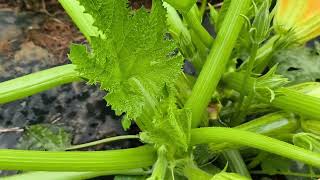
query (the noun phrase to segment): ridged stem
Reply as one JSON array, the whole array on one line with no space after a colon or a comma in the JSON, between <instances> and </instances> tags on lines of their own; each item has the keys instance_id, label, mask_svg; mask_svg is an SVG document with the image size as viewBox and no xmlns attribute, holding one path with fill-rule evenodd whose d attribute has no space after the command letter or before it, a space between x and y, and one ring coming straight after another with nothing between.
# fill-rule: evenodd
<instances>
[{"instance_id":1,"label":"ridged stem","mask_svg":"<svg viewBox=\"0 0 320 180\"><path fill-rule=\"evenodd\" d=\"M156 153L154 148L150 146L141 146L143 147L121 150L117 150L94 152L55 152L35 151L13 150L0 150L0 169L5 170L18 170L41 171L89 171L122 170L140 168L150 166L156 161ZM313 166L320 167L320 154L295 146L279 140L258 134L242 130L229 128L215 127L213 128L198 128L191 131L191 145L227 142L236 145L242 145L252 147L282 156L288 158L300 161Z\"/></svg>"},{"instance_id":2,"label":"ridged stem","mask_svg":"<svg viewBox=\"0 0 320 180\"><path fill-rule=\"evenodd\" d=\"M199 144L216 143L227 142L251 147L255 148L272 153L291 159L299 161L316 167L320 167L320 154L304 149L282 141L262 135L246 131L230 128L214 127L212 128L198 128L192 130L191 143L194 145Z\"/></svg>"},{"instance_id":3,"label":"ridged stem","mask_svg":"<svg viewBox=\"0 0 320 180\"><path fill-rule=\"evenodd\" d=\"M142 146L142 147L120 150L81 152L70 152L36 151L14 150L0 150L0 170L12 170L35 171L62 171L60 172L70 171L74 172L79 171L107 171L124 170L140 168L151 166L156 160L156 153L153 147L149 146Z\"/></svg>"},{"instance_id":4,"label":"ridged stem","mask_svg":"<svg viewBox=\"0 0 320 180\"><path fill-rule=\"evenodd\" d=\"M251 178L250 174L244 161L239 151L235 149L230 149L222 152L222 154L225 158L228 163L228 165L232 172L234 172L246 177Z\"/></svg>"},{"instance_id":5,"label":"ridged stem","mask_svg":"<svg viewBox=\"0 0 320 180\"><path fill-rule=\"evenodd\" d=\"M0 83L0 104L1 104L16 100L38 93L58 86L64 84L72 82L81 80L78 74L75 69L74 65L68 64L70 65L64 65L52 68L34 73L17 78Z\"/></svg>"},{"instance_id":6,"label":"ridged stem","mask_svg":"<svg viewBox=\"0 0 320 180\"><path fill-rule=\"evenodd\" d=\"M270 102L270 97L266 96L256 96L262 101L268 103L273 106L277 108L285 110L285 111L297 113L304 116L315 119L320 119L320 98L315 97L302 93L290 88L279 88L274 91L275 95L274 99ZM243 74L241 73L230 73L225 76L223 81L228 87L233 89L237 91L241 90ZM251 76L246 84L246 89L253 89L253 84L256 79Z\"/></svg>"},{"instance_id":7,"label":"ridged stem","mask_svg":"<svg viewBox=\"0 0 320 180\"><path fill-rule=\"evenodd\" d=\"M99 34L98 28L97 28L92 25L94 21L93 17L91 15L87 14L84 13L84 9L85 10L83 6L81 6L77 0L58 0L59 2L67 13L71 18L76 25L84 35L89 42L90 42L91 36L98 36Z\"/></svg>"},{"instance_id":8,"label":"ridged stem","mask_svg":"<svg viewBox=\"0 0 320 180\"><path fill-rule=\"evenodd\" d=\"M190 164L191 165L186 165L183 170L183 174L189 179L187 180L200 180L198 179L205 180L210 180L212 177L212 175L198 168L197 166Z\"/></svg>"},{"instance_id":9,"label":"ridged stem","mask_svg":"<svg viewBox=\"0 0 320 180\"><path fill-rule=\"evenodd\" d=\"M106 171L86 172L44 172L46 171L32 172L24 173L16 175L6 177L2 177L2 180L37 180L41 179L52 180L80 180L89 179L100 176L113 175L117 174L118 175L145 175L146 171L141 170L143 169L134 169L132 170L124 170Z\"/></svg>"},{"instance_id":10,"label":"ridged stem","mask_svg":"<svg viewBox=\"0 0 320 180\"><path fill-rule=\"evenodd\" d=\"M205 46L209 49L210 49L214 41L213 37L209 34L209 33L202 25L200 19L199 21L199 17L196 12L196 11L198 7L196 5L192 7L190 11L183 16L187 23L196 34Z\"/></svg>"},{"instance_id":11,"label":"ridged stem","mask_svg":"<svg viewBox=\"0 0 320 180\"><path fill-rule=\"evenodd\" d=\"M237 129L261 134L277 138L277 139L284 134L295 132L299 127L300 122L291 114L289 114L282 112L278 112L280 113L272 113L250 121L235 127L233 128ZM209 146L212 151L216 151L218 152L223 151L227 149L238 148L236 149L241 148L241 146L232 144L232 143L225 142L223 143L213 143L209 144Z\"/></svg>"},{"instance_id":12,"label":"ridged stem","mask_svg":"<svg viewBox=\"0 0 320 180\"><path fill-rule=\"evenodd\" d=\"M196 127L199 126L201 117L203 114L212 96L221 77L225 70L225 67L229 60L229 58L234 47L239 34L243 25L244 21L240 14L246 14L247 11L252 0L232 0L231 3L222 25L216 38L212 48L199 76L193 89L190 97L185 106L187 108L191 109L192 113L192 127Z\"/></svg>"}]
</instances>

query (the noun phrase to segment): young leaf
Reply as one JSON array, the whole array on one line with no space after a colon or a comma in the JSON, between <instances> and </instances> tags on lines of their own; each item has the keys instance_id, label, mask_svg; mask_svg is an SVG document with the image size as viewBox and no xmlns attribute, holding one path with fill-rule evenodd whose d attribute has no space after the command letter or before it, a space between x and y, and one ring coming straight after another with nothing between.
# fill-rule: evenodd
<instances>
[{"instance_id":1,"label":"young leaf","mask_svg":"<svg viewBox=\"0 0 320 180\"><path fill-rule=\"evenodd\" d=\"M126 119L134 119L141 115L143 108L147 104L152 107L154 101L161 95L161 91L165 84L169 84L173 82L181 71L183 60L180 55L174 55L175 44L166 37L166 11L162 5L161 1L154 0L151 13L147 12L144 8L134 11L128 8L127 0L100 0L92 1L80 0L80 2L85 8L87 13L91 14L95 21L93 25L103 32L106 37L92 37L90 51L84 45L73 45L71 48L70 58L73 63L77 65L78 70L83 77L88 79L90 84L100 83L102 89L108 92L105 98L118 115L126 112Z\"/></svg>"},{"instance_id":2,"label":"young leaf","mask_svg":"<svg viewBox=\"0 0 320 180\"><path fill-rule=\"evenodd\" d=\"M70 147L71 143L71 138L69 133L68 133L63 129L59 127L52 125L47 124L44 124L40 125L34 125L26 128L26 132L22 137L20 140L20 144L17 146L21 149L40 150L59 151L63 151L68 147Z\"/></svg>"},{"instance_id":3,"label":"young leaf","mask_svg":"<svg viewBox=\"0 0 320 180\"><path fill-rule=\"evenodd\" d=\"M266 74L258 78L256 84L254 88L259 89L267 88L274 89L281 87L282 87L287 84L288 84L288 79L285 77L276 73L277 67L278 66L273 66Z\"/></svg>"},{"instance_id":4,"label":"young leaf","mask_svg":"<svg viewBox=\"0 0 320 180\"><path fill-rule=\"evenodd\" d=\"M271 1L267 0L262 3L262 4L257 10L256 15L253 21L252 26L253 30L252 34L252 38L254 42L255 43L260 44L268 38L270 31L270 24L272 20L272 14L271 16L269 10L270 6L270 2Z\"/></svg>"},{"instance_id":5,"label":"young leaf","mask_svg":"<svg viewBox=\"0 0 320 180\"><path fill-rule=\"evenodd\" d=\"M176 104L176 98L171 94L176 94L171 91L168 97L164 98L161 102L159 109L155 114L153 120L151 124L147 126L153 126L153 128L148 128L146 132L141 133L141 139L146 142L153 143L158 148L164 145L168 151L169 160L173 160L174 158L173 156L177 154L181 155L188 151L189 143L190 139L191 121L191 115L189 110L183 109L179 109Z\"/></svg>"}]
</instances>

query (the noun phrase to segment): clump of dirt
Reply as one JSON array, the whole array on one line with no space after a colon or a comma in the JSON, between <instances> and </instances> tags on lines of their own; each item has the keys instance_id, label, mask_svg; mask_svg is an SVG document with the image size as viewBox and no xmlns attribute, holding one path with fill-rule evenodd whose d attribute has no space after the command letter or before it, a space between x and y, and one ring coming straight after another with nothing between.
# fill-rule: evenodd
<instances>
[{"instance_id":1,"label":"clump of dirt","mask_svg":"<svg viewBox=\"0 0 320 180\"><path fill-rule=\"evenodd\" d=\"M152 5L152 0L129 0L129 5L134 9L138 9L142 7L143 6L147 9L151 9Z\"/></svg>"},{"instance_id":2,"label":"clump of dirt","mask_svg":"<svg viewBox=\"0 0 320 180\"><path fill-rule=\"evenodd\" d=\"M14 10L17 12L22 12L29 11L33 12L44 13L48 15L53 16L57 14L58 13L63 12L57 0L4 0L0 1L0 9L9 8Z\"/></svg>"},{"instance_id":3,"label":"clump of dirt","mask_svg":"<svg viewBox=\"0 0 320 180\"><path fill-rule=\"evenodd\" d=\"M6 40L4 41L0 41L0 53L3 54L7 52L11 52L11 51L10 47L11 49L10 42Z\"/></svg>"},{"instance_id":4,"label":"clump of dirt","mask_svg":"<svg viewBox=\"0 0 320 180\"><path fill-rule=\"evenodd\" d=\"M27 42L23 42L20 46L20 50L16 51L14 57L14 61L17 63L19 63L19 61L26 61L34 59L36 57L40 59L42 59L49 62L49 64L54 64L52 54L48 52L48 50L35 45L32 41L25 41Z\"/></svg>"},{"instance_id":5,"label":"clump of dirt","mask_svg":"<svg viewBox=\"0 0 320 180\"><path fill-rule=\"evenodd\" d=\"M32 29L28 31L28 34L27 41L31 41L35 44L41 47L48 49L59 61L63 62L69 49L69 46L71 42L75 42L84 41L85 39L73 25L70 21L63 20L55 18L48 18L41 24L40 28L36 29Z\"/></svg>"},{"instance_id":6,"label":"clump of dirt","mask_svg":"<svg viewBox=\"0 0 320 180\"><path fill-rule=\"evenodd\" d=\"M9 27L4 27L5 31L5 38L11 41L6 41L0 38L0 52L5 53L9 53L13 49L10 49L12 36L17 37L17 28L19 34L22 34L23 37L19 37L18 41L24 41L25 43L32 42L36 45L48 50L60 63L65 63L67 59L66 54L68 53L69 45L73 42L81 42L86 40L77 29L59 4L57 0L10 0L3 3L0 2L0 11L4 12L5 11L14 15L3 17L11 22ZM33 16L25 22L19 22L21 16ZM24 26L18 28L12 25L13 21L19 23L24 24Z\"/></svg>"}]
</instances>

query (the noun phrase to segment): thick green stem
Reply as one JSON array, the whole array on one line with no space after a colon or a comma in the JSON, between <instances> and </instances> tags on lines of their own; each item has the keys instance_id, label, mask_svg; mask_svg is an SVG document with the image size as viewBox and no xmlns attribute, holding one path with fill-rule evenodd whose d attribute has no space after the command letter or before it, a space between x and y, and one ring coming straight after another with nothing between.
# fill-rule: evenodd
<instances>
[{"instance_id":1,"label":"thick green stem","mask_svg":"<svg viewBox=\"0 0 320 180\"><path fill-rule=\"evenodd\" d=\"M271 105L280 109L282 109L289 112L294 112L307 117L312 118L319 120L320 118L320 98L313 97L296 91L288 88L281 88L277 90L276 91L276 96L274 100L270 103Z\"/></svg>"},{"instance_id":2,"label":"thick green stem","mask_svg":"<svg viewBox=\"0 0 320 180\"><path fill-rule=\"evenodd\" d=\"M213 38L208 32L202 25L200 19L199 21L199 17L196 12L198 10L196 4L188 13L184 14L184 17L186 21L191 28L205 45L208 49L210 49L213 43Z\"/></svg>"},{"instance_id":3,"label":"thick green stem","mask_svg":"<svg viewBox=\"0 0 320 180\"><path fill-rule=\"evenodd\" d=\"M270 136L277 135L277 134L290 133L294 132L298 129L300 128L300 122L296 118L294 115L283 112L278 112L276 113L271 113L248 122L235 127L234 128L247 131L251 131L252 132Z\"/></svg>"},{"instance_id":4,"label":"thick green stem","mask_svg":"<svg viewBox=\"0 0 320 180\"><path fill-rule=\"evenodd\" d=\"M38 93L52 88L57 86L75 81L79 81L80 79L78 74L75 69L75 65L64 65L53 68L34 73L24 76L11 80L0 83L0 104L1 104L16 100Z\"/></svg>"},{"instance_id":5,"label":"thick green stem","mask_svg":"<svg viewBox=\"0 0 320 180\"><path fill-rule=\"evenodd\" d=\"M279 139L279 138L283 138L282 135L294 132L299 128L299 122L293 115L282 112L278 113L275 113L266 115L235 127L233 128L248 131L265 135L273 137ZM225 142L223 143L213 143L209 144L210 149L213 151L221 152L224 150L228 149L241 148L241 146L232 144L232 143Z\"/></svg>"},{"instance_id":6,"label":"thick green stem","mask_svg":"<svg viewBox=\"0 0 320 180\"><path fill-rule=\"evenodd\" d=\"M192 57L195 52L195 48L194 48L192 43L191 36L188 30L183 23L177 11L169 4L165 2L163 4L164 6L167 10L167 22L169 29L168 29L173 38L179 45L180 52L184 55L185 58L189 58Z\"/></svg>"},{"instance_id":7,"label":"thick green stem","mask_svg":"<svg viewBox=\"0 0 320 180\"><path fill-rule=\"evenodd\" d=\"M38 172L32 172L24 173L12 176L4 177L2 177L2 180L37 180L41 179L52 180L82 180L89 179L100 176L113 175L143 175L147 174L147 172L142 170L143 169L134 169L132 170L124 170L106 171L86 172L46 172L42 171Z\"/></svg>"},{"instance_id":8,"label":"thick green stem","mask_svg":"<svg viewBox=\"0 0 320 180\"><path fill-rule=\"evenodd\" d=\"M315 119L320 119L320 98L311 96L297 91L291 88L279 88L275 90L275 95L274 99L270 102L270 97L266 96L257 96L260 100L273 106L277 108L285 110L285 111L297 113L304 116ZM223 81L227 87L231 88L237 91L241 90L243 74L241 73L230 73L225 76ZM253 82L257 80L251 76L246 84L246 89L249 90L253 88Z\"/></svg>"},{"instance_id":9,"label":"thick green stem","mask_svg":"<svg viewBox=\"0 0 320 180\"><path fill-rule=\"evenodd\" d=\"M0 169L5 170L50 171L105 171L122 170L146 167L152 165L156 160L156 151L150 146L143 146L141 147L123 150L117 150L94 152L56 152L36 151L14 150L0 150ZM320 155L318 154L289 144L269 137L246 131L229 128L201 128L191 130L191 145L228 142L229 143L243 145L256 148L280 155L285 157L301 161L310 165L320 167Z\"/></svg>"},{"instance_id":10,"label":"thick green stem","mask_svg":"<svg viewBox=\"0 0 320 180\"><path fill-rule=\"evenodd\" d=\"M97 145L100 144L112 142L120 140L135 139L139 139L139 136L137 135L125 135L121 136L111 137L95 141L83 144L75 145L72 146L68 148L65 149L67 150L71 150L84 148Z\"/></svg>"},{"instance_id":11,"label":"thick green stem","mask_svg":"<svg viewBox=\"0 0 320 180\"><path fill-rule=\"evenodd\" d=\"M254 68L254 64L257 54L258 48L258 44L254 44L251 50L251 53L250 57L248 61L248 66L246 68L246 72L242 81L242 85L241 89L240 94L241 97L239 98L241 99L242 96L242 101L240 100L240 102L242 102L245 95L246 89L245 85L247 82L249 78L250 77L251 77L253 66Z\"/></svg>"},{"instance_id":12,"label":"thick green stem","mask_svg":"<svg viewBox=\"0 0 320 180\"><path fill-rule=\"evenodd\" d=\"M150 178L151 180L164 179L166 175L168 166L167 155L167 151L165 147L166 146L162 146L157 150L158 152L158 158L153 167L153 171L151 176Z\"/></svg>"},{"instance_id":13,"label":"thick green stem","mask_svg":"<svg viewBox=\"0 0 320 180\"><path fill-rule=\"evenodd\" d=\"M258 48L259 47L257 43L254 43L252 48L251 50L251 54L249 60L248 65L246 68L246 72L244 77L242 81L242 86L240 92L239 104L237 105L237 109L232 119L233 119L232 125L237 125L241 123L245 117L247 113L248 106L251 102L252 98L253 100L254 93L253 91L249 91L247 101L243 101L245 100L246 92L246 85L245 85L248 81L249 77L251 77L252 72L257 54Z\"/></svg>"},{"instance_id":14,"label":"thick green stem","mask_svg":"<svg viewBox=\"0 0 320 180\"><path fill-rule=\"evenodd\" d=\"M206 10L208 4L207 0L202 0L201 5L199 11L200 17L204 17L203 16Z\"/></svg>"},{"instance_id":15,"label":"thick green stem","mask_svg":"<svg viewBox=\"0 0 320 180\"><path fill-rule=\"evenodd\" d=\"M75 172L78 171L108 171L123 170L147 167L152 165L156 160L156 153L153 147L149 146L142 146L142 147L120 150L101 151L89 152L56 152L36 151L14 150L0 150L0 170L12 170L35 171L62 171L60 172L71 171Z\"/></svg>"},{"instance_id":16,"label":"thick green stem","mask_svg":"<svg viewBox=\"0 0 320 180\"><path fill-rule=\"evenodd\" d=\"M229 128L215 127L213 128L200 128L192 130L191 141L193 145L199 144L216 143L226 142L248 146L279 155L287 158L296 160L316 167L320 167L320 154L295 146L285 142L262 135L246 131L235 129Z\"/></svg>"},{"instance_id":17,"label":"thick green stem","mask_svg":"<svg viewBox=\"0 0 320 180\"><path fill-rule=\"evenodd\" d=\"M230 149L222 152L222 154L225 158L228 163L229 168L230 166L231 171L239 174L246 177L251 178L250 174L244 161L239 151L235 149Z\"/></svg>"},{"instance_id":18,"label":"thick green stem","mask_svg":"<svg viewBox=\"0 0 320 180\"><path fill-rule=\"evenodd\" d=\"M206 56L207 52L207 48L198 37L195 33L194 31L189 31L182 21L177 11L172 6L167 3L164 2L163 4L165 8L166 6L167 12L167 23L169 27L169 31L175 41L179 46L180 51L184 57L184 58L192 60L192 62L198 72L199 72L203 65L203 61L204 61L202 57Z\"/></svg>"},{"instance_id":19,"label":"thick green stem","mask_svg":"<svg viewBox=\"0 0 320 180\"><path fill-rule=\"evenodd\" d=\"M234 47L238 36L243 25L243 19L240 15L246 13L248 9L251 2L250 0L235 0L231 2L231 3L220 30L202 70L192 91L191 95L185 106L187 108L191 109L193 118L192 127L196 127L199 126L201 117L203 114L212 96L221 77L225 70L225 67L228 61L232 51Z\"/></svg>"},{"instance_id":20,"label":"thick green stem","mask_svg":"<svg viewBox=\"0 0 320 180\"><path fill-rule=\"evenodd\" d=\"M260 153L249 163L247 167L249 168L247 169L252 169L259 165L269 154L263 151L260 151L262 152L258 152Z\"/></svg>"},{"instance_id":21,"label":"thick green stem","mask_svg":"<svg viewBox=\"0 0 320 180\"><path fill-rule=\"evenodd\" d=\"M98 36L99 34L98 28L94 27L93 24L94 20L92 16L88 14L84 13L84 9L85 10L83 6L81 6L77 0L59 0L59 2L71 18L76 25L84 35L89 42L90 42L90 37L93 36Z\"/></svg>"},{"instance_id":22,"label":"thick green stem","mask_svg":"<svg viewBox=\"0 0 320 180\"><path fill-rule=\"evenodd\" d=\"M263 72L264 70L269 64L272 57L275 52L274 45L277 40L279 40L280 36L279 35L275 35L270 39L260 48L259 47L258 55L257 60L256 58L254 72L259 74Z\"/></svg>"},{"instance_id":23,"label":"thick green stem","mask_svg":"<svg viewBox=\"0 0 320 180\"><path fill-rule=\"evenodd\" d=\"M210 180L213 176L210 174L200 169L196 166L192 164L188 165L186 165L183 170L183 174L190 180L200 180L198 179L205 180Z\"/></svg>"},{"instance_id":24,"label":"thick green stem","mask_svg":"<svg viewBox=\"0 0 320 180\"><path fill-rule=\"evenodd\" d=\"M215 174L213 178L211 179L216 180L251 180L247 177L245 177L240 175L236 173L229 173L222 171L222 172Z\"/></svg>"}]
</instances>

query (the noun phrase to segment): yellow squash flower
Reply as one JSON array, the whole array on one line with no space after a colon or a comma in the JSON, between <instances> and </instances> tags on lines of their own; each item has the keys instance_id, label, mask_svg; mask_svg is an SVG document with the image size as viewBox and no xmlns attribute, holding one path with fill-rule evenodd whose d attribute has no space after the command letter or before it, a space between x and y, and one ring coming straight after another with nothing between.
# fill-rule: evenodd
<instances>
[{"instance_id":1,"label":"yellow squash flower","mask_svg":"<svg viewBox=\"0 0 320 180\"><path fill-rule=\"evenodd\" d=\"M304 43L320 35L320 0L278 0L277 9L275 16L274 23L276 31L281 32L292 30L299 43Z\"/></svg>"}]
</instances>

